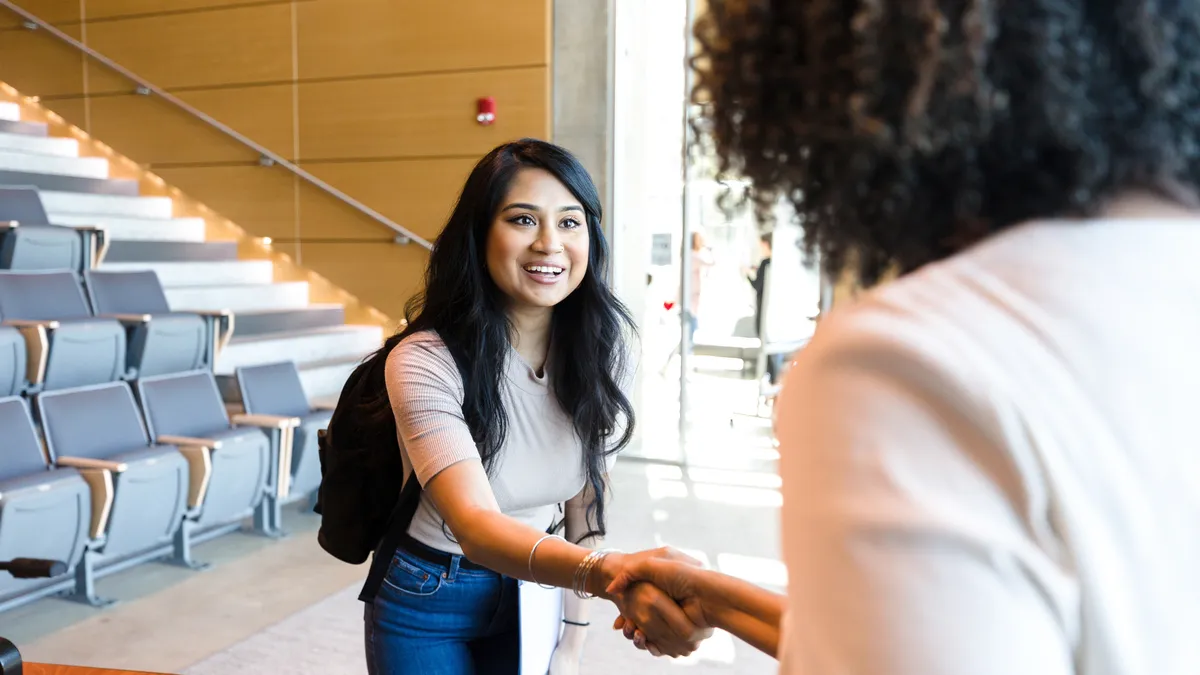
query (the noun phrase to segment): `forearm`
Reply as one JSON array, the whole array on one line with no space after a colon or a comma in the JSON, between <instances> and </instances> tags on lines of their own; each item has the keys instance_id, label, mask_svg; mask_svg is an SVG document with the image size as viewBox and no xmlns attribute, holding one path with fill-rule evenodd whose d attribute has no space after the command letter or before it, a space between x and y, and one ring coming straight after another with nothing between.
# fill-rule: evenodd
<instances>
[{"instance_id":1,"label":"forearm","mask_svg":"<svg viewBox=\"0 0 1200 675\"><path fill-rule=\"evenodd\" d=\"M785 597L745 581L726 575L714 572L704 572L702 581L698 586L701 604L706 618L713 627L725 630L771 656L776 655L780 638L780 627L785 607Z\"/></svg>"},{"instance_id":2,"label":"forearm","mask_svg":"<svg viewBox=\"0 0 1200 675\"><path fill-rule=\"evenodd\" d=\"M564 618L565 622L560 646L580 653L587 633L587 626L590 620L591 600L582 598L570 591L564 589ZM603 539L595 536L584 539L585 535L594 530L588 523L587 509L584 503L588 491L582 495L568 502L565 509L565 535L568 541L575 542L586 548L594 550L603 546Z\"/></svg>"}]
</instances>

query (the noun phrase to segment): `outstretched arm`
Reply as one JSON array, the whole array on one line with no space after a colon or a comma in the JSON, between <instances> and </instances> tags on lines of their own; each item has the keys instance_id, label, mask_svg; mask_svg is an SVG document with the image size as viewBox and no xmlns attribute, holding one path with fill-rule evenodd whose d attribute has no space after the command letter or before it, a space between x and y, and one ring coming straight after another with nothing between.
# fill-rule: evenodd
<instances>
[{"instance_id":1,"label":"outstretched arm","mask_svg":"<svg viewBox=\"0 0 1200 675\"><path fill-rule=\"evenodd\" d=\"M506 576L569 589L574 588L576 573L592 550L558 538L545 539L546 534L502 513L462 412L462 384L452 358L439 341L411 339L401 343L387 359L387 388L400 438L408 452L412 466L426 493L468 559ZM684 655L695 649L695 641L705 636L671 600L651 587L632 588L621 594L607 593L608 584L625 564L650 556L675 554L662 549L633 555L611 554L589 572L585 590L613 601L625 615L630 616L671 655Z\"/></svg>"}]
</instances>

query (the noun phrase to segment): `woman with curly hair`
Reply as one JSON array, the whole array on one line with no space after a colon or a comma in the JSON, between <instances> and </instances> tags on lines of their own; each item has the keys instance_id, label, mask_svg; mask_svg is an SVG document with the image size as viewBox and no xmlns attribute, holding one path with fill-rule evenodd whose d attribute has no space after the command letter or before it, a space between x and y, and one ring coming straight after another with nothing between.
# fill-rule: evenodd
<instances>
[{"instance_id":1,"label":"woman with curly hair","mask_svg":"<svg viewBox=\"0 0 1200 675\"><path fill-rule=\"evenodd\" d=\"M1200 68L1200 2L1184 0L709 0L709 13L695 27L699 43L697 100L708 107L706 132L725 171L750 178L760 212L789 202L804 224L807 244L832 276L850 270L868 284L893 271L900 276L826 319L787 377L777 410L784 484L783 549L790 576L787 600L717 574L650 560L622 578L653 580L705 623L726 628L781 658L784 673L935 675L1190 674L1200 672L1200 448L1194 390L1200 381Z\"/></svg>"}]
</instances>

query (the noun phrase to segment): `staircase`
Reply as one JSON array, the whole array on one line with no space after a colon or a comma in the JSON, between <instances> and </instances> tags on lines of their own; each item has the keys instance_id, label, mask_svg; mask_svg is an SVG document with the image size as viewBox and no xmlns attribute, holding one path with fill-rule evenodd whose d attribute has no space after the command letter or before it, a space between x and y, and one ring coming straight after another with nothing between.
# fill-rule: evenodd
<instances>
[{"instance_id":1,"label":"staircase","mask_svg":"<svg viewBox=\"0 0 1200 675\"><path fill-rule=\"evenodd\" d=\"M37 186L52 225L99 225L107 230L111 244L99 270L155 270L165 290L172 311L229 309L236 315L233 338L216 361L215 370L227 400L236 403L237 391L231 379L237 367L288 360L296 361L308 397L312 400L334 398L357 361L380 344L384 336L381 325L348 325L343 304L310 304L310 284L306 281L277 281L275 265L268 259L238 259L238 241L209 241L204 217L175 217L179 206L172 197L140 195L139 181L111 177L109 159L81 156L78 139L51 137L45 122L23 120L20 104L0 101L0 185Z\"/></svg>"}]
</instances>

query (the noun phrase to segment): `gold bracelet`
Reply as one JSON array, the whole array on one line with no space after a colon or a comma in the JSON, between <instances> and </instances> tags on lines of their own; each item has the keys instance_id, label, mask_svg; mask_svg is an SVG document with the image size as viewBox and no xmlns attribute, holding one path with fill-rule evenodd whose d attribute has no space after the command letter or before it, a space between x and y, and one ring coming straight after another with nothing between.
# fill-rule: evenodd
<instances>
[{"instance_id":1,"label":"gold bracelet","mask_svg":"<svg viewBox=\"0 0 1200 675\"><path fill-rule=\"evenodd\" d=\"M587 583L593 569L601 564L604 559L611 553L616 552L616 549L599 549L591 552L577 567L573 583L573 591L580 599L588 599L596 596L587 592Z\"/></svg>"}]
</instances>

